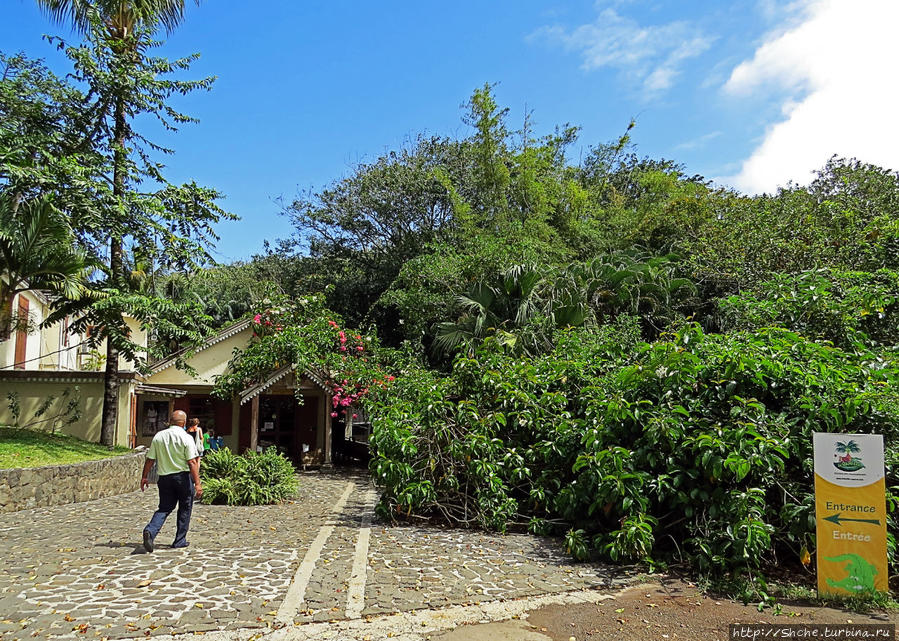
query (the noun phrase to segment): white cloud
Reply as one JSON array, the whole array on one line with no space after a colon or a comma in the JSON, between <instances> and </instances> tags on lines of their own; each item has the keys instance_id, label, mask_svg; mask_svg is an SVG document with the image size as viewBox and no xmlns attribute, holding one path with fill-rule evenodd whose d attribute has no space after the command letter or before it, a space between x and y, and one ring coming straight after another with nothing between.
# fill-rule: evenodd
<instances>
[{"instance_id":1,"label":"white cloud","mask_svg":"<svg viewBox=\"0 0 899 641\"><path fill-rule=\"evenodd\" d=\"M720 180L752 193L772 191L790 181L807 183L813 171L822 167L829 157L837 154L899 170L899 120L896 116L899 88L895 81L895 65L899 57L899 37L895 34L899 20L899 3L895 0L806 0L799 9L801 21L787 30L772 34L757 48L753 57L735 67L724 87L725 92L735 97L773 93L782 98L782 120L769 126L761 143L743 163L737 174Z\"/></svg>"},{"instance_id":2,"label":"white cloud","mask_svg":"<svg viewBox=\"0 0 899 641\"><path fill-rule=\"evenodd\" d=\"M597 1L598 17L595 22L579 26L570 31L558 26L540 28L529 39L542 39L561 44L566 50L579 52L582 57L582 70L591 71L606 67L616 68L634 77L642 87L644 94L648 97L670 88L680 74L680 68L686 60L699 55L710 47L714 39L703 35L697 28L684 21L676 21L659 25L642 26L634 20L620 15L614 7L602 8L605 3Z\"/></svg>"}]
</instances>

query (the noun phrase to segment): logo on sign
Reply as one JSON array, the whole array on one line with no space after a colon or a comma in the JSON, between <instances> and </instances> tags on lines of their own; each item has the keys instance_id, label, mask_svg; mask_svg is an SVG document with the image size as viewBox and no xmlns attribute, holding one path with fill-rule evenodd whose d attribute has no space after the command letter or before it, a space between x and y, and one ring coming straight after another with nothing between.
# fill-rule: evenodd
<instances>
[{"instance_id":1,"label":"logo on sign","mask_svg":"<svg viewBox=\"0 0 899 641\"><path fill-rule=\"evenodd\" d=\"M836 468L845 472L857 472L865 468L862 458L852 455L861 452L859 445L853 440L846 441L848 442L837 441L835 445L835 453L834 455L837 460L833 463Z\"/></svg>"}]
</instances>

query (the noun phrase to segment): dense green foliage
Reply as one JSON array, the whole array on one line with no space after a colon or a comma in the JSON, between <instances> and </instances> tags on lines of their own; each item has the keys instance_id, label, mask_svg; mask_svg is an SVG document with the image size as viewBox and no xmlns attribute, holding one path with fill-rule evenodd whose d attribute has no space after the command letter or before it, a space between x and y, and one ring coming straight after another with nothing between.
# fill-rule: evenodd
<instances>
[{"instance_id":1,"label":"dense green foliage","mask_svg":"<svg viewBox=\"0 0 899 641\"><path fill-rule=\"evenodd\" d=\"M719 304L722 324L726 329L757 329L769 326L788 327L812 340L828 341L844 349L894 346L899 344L899 272L882 268L874 272L848 272L823 269L792 274L782 274L761 284L756 291L724 298Z\"/></svg>"},{"instance_id":2,"label":"dense green foliage","mask_svg":"<svg viewBox=\"0 0 899 641\"><path fill-rule=\"evenodd\" d=\"M225 448L217 451L210 451L201 461L200 471L204 489L202 501L207 504L246 505L262 505L279 503L294 496L300 486L291 462L274 448L270 448L263 453L247 452L242 455L236 455L229 449Z\"/></svg>"},{"instance_id":3,"label":"dense green foliage","mask_svg":"<svg viewBox=\"0 0 899 641\"><path fill-rule=\"evenodd\" d=\"M566 533L566 547L576 559L593 555L614 560L680 560L713 575L751 576L770 563L799 561L806 549L814 550L814 512L811 432L883 433L891 444L899 428L899 363L870 352L854 353L811 342L788 330L775 328L710 336L689 324L651 344L640 341L635 319L624 319L599 331L565 330L553 350L534 359L514 358L497 341L488 341L471 357L457 357L451 375L443 378L425 370L407 372L371 408L375 418L373 471L386 492L378 509L388 519L415 513L457 524L503 530L527 524L532 533ZM897 523L890 521L891 559ZM899 483L891 466L887 485Z\"/></svg>"}]
</instances>

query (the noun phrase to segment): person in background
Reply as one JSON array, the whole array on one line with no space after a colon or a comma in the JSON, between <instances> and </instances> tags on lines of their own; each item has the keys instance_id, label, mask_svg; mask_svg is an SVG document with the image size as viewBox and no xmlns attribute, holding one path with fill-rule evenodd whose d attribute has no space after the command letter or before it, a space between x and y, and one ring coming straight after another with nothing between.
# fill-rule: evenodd
<instances>
[{"instance_id":1,"label":"person in background","mask_svg":"<svg viewBox=\"0 0 899 641\"><path fill-rule=\"evenodd\" d=\"M155 460L159 476L157 483L159 494L159 507L143 531L143 545L147 552L153 552L155 539L168 516L177 505L177 529L172 548L184 548L188 546L186 538L189 527L194 496L199 499L202 495L202 487L199 475L199 457L194 440L185 431L186 414L179 410L172 413L169 427L155 435L148 450L140 485L142 491L146 490L148 483L148 475Z\"/></svg>"},{"instance_id":2,"label":"person in background","mask_svg":"<svg viewBox=\"0 0 899 641\"><path fill-rule=\"evenodd\" d=\"M211 428L204 433L203 438L204 453L211 450L215 449L213 446L215 433L213 429Z\"/></svg>"},{"instance_id":3,"label":"person in background","mask_svg":"<svg viewBox=\"0 0 899 641\"><path fill-rule=\"evenodd\" d=\"M191 418L188 423L186 430L189 436L190 436L194 439L195 445L200 457L204 456L205 446L205 442L203 432L200 426L198 418Z\"/></svg>"}]
</instances>

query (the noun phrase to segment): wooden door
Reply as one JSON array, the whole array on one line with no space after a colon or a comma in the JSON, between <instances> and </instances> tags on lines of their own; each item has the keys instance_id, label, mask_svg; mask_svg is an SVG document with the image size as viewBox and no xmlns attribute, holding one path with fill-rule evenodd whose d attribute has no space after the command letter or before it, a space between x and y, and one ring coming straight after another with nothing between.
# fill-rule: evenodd
<instances>
[{"instance_id":1,"label":"wooden door","mask_svg":"<svg viewBox=\"0 0 899 641\"><path fill-rule=\"evenodd\" d=\"M296 414L295 430L297 437L297 448L302 455L304 444L308 446L308 450L311 452L318 448L317 436L319 419L319 397L315 396L305 396L303 405L298 407Z\"/></svg>"}]
</instances>

